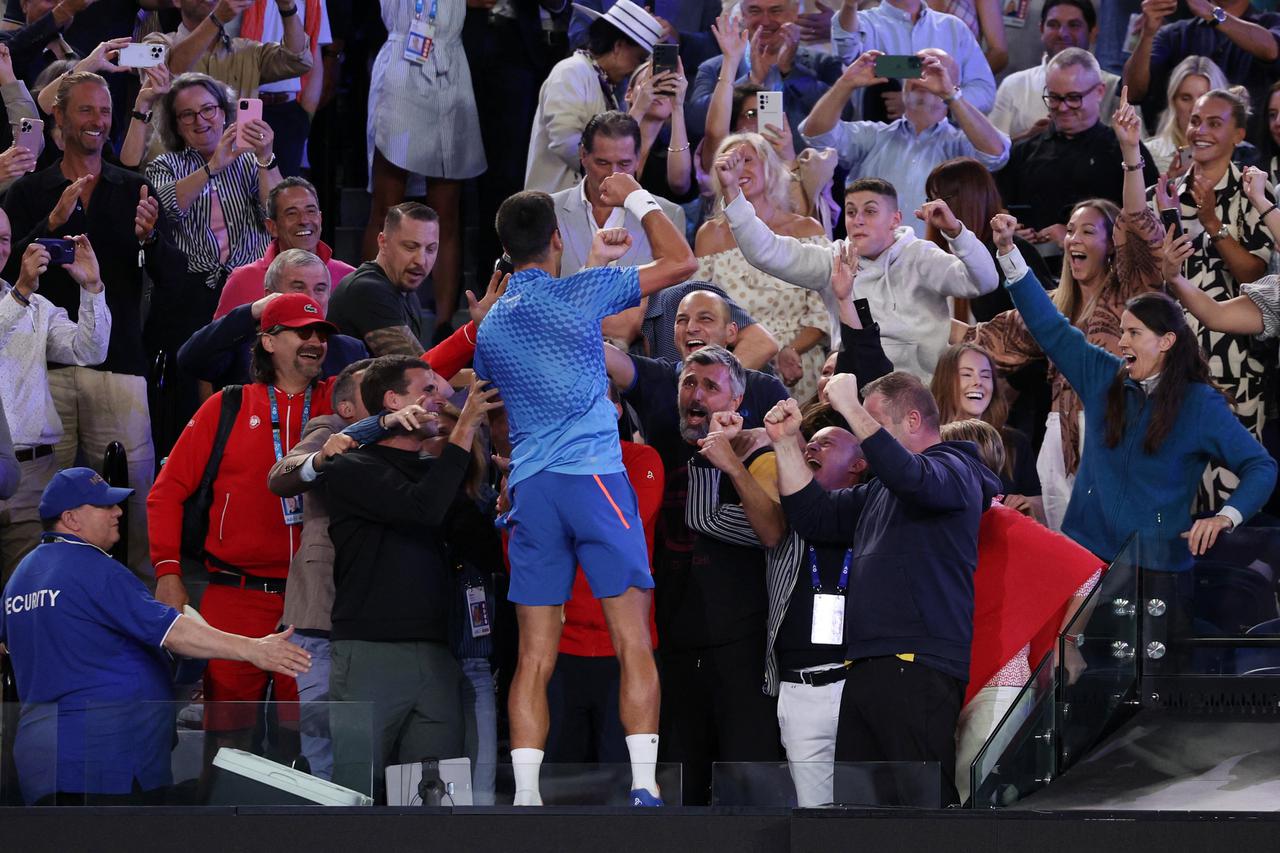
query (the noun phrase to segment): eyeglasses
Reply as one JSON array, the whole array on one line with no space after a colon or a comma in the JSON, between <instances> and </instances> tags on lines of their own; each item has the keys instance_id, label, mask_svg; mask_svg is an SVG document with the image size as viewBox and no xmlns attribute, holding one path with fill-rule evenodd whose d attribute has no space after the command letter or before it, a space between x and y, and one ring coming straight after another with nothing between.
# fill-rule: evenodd
<instances>
[{"instance_id":1,"label":"eyeglasses","mask_svg":"<svg viewBox=\"0 0 1280 853\"><path fill-rule=\"evenodd\" d=\"M316 325L312 325L299 328L293 328L282 326L276 326L266 332L267 334L276 335L285 331L290 331L295 333L302 341L310 341L314 335L322 342L327 342L330 334L329 330L324 327Z\"/></svg>"},{"instance_id":2,"label":"eyeglasses","mask_svg":"<svg viewBox=\"0 0 1280 853\"><path fill-rule=\"evenodd\" d=\"M1056 110L1061 104L1065 102L1069 109L1078 109L1089 92L1071 92L1061 95L1046 91L1042 95L1042 99L1046 106L1051 110Z\"/></svg>"},{"instance_id":3,"label":"eyeglasses","mask_svg":"<svg viewBox=\"0 0 1280 853\"><path fill-rule=\"evenodd\" d=\"M194 124L197 116L202 120L209 121L213 119L222 109L220 105L214 104L209 104L199 110L187 110L177 113L176 117L179 123L186 124Z\"/></svg>"}]
</instances>

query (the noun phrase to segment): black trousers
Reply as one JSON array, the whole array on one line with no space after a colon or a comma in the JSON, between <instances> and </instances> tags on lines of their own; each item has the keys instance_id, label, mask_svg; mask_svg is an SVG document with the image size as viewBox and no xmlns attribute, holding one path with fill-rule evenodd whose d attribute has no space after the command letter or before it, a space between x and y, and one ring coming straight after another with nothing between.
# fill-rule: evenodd
<instances>
[{"instance_id":1,"label":"black trousers","mask_svg":"<svg viewBox=\"0 0 1280 853\"><path fill-rule=\"evenodd\" d=\"M662 653L660 674L662 691L659 760L683 762L683 799L685 805L704 805L710 802L713 762L775 762L783 759L775 699L763 693L765 638L761 635L718 647Z\"/></svg>"},{"instance_id":2,"label":"black trousers","mask_svg":"<svg viewBox=\"0 0 1280 853\"><path fill-rule=\"evenodd\" d=\"M842 697L837 731L836 762L937 761L941 765L942 805L958 804L959 798L954 782L956 758L955 733L965 687L964 683L931 667L890 656L858 660L850 667Z\"/></svg>"},{"instance_id":3,"label":"black trousers","mask_svg":"<svg viewBox=\"0 0 1280 853\"><path fill-rule=\"evenodd\" d=\"M516 24L503 22L489 23L486 11L468 10L462 38L471 71L473 90L478 110L481 135L488 168L476 179L479 230L475 243L477 280L483 288L503 251L493 226L497 209L506 198L523 189L527 156L541 86L550 71L550 64L544 67L529 55Z\"/></svg>"},{"instance_id":4,"label":"black trousers","mask_svg":"<svg viewBox=\"0 0 1280 853\"><path fill-rule=\"evenodd\" d=\"M296 98L283 103L263 105L263 118L275 134L273 152L278 157L278 167L283 178L301 174L301 162L307 139L310 133L311 118Z\"/></svg>"},{"instance_id":5,"label":"black trousers","mask_svg":"<svg viewBox=\"0 0 1280 853\"><path fill-rule=\"evenodd\" d=\"M547 690L551 722L545 750L545 762L550 763L626 763L630 761L619 713L620 668L616 657L588 657L560 653Z\"/></svg>"}]
</instances>

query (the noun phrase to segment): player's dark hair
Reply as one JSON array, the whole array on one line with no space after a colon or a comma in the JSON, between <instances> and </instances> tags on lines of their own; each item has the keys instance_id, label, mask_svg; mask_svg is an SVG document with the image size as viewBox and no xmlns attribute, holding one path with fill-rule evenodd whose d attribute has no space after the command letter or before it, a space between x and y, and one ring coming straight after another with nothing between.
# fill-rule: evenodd
<instances>
[{"instance_id":1,"label":"player's dark hair","mask_svg":"<svg viewBox=\"0 0 1280 853\"><path fill-rule=\"evenodd\" d=\"M502 203L496 215L495 226L500 242L513 265L518 266L545 261L549 253L552 235L558 230L554 204L549 194L539 191L524 191L513 195Z\"/></svg>"}]
</instances>

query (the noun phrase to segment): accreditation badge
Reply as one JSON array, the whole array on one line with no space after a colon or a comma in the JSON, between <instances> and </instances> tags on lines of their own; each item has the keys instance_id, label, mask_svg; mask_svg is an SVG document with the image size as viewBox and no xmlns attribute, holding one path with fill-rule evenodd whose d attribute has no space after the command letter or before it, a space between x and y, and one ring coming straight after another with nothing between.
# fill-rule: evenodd
<instances>
[{"instance_id":1,"label":"accreditation badge","mask_svg":"<svg viewBox=\"0 0 1280 853\"><path fill-rule=\"evenodd\" d=\"M404 58L411 63L418 65L424 64L429 57L433 48L435 31L434 21L418 19L414 19L411 23L404 50Z\"/></svg>"},{"instance_id":2,"label":"accreditation badge","mask_svg":"<svg viewBox=\"0 0 1280 853\"><path fill-rule=\"evenodd\" d=\"M816 593L814 597L811 630L811 643L818 645L842 645L844 640L843 627L845 612L845 596L832 594Z\"/></svg>"}]
</instances>

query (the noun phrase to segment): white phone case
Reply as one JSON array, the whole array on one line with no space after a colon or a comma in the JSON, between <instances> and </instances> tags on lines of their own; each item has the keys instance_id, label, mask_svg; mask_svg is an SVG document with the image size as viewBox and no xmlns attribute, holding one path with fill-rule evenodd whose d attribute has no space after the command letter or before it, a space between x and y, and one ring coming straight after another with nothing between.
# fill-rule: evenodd
<instances>
[{"instance_id":1,"label":"white phone case","mask_svg":"<svg viewBox=\"0 0 1280 853\"><path fill-rule=\"evenodd\" d=\"M757 127L761 133L767 126L772 125L780 130L784 127L783 114L783 93L779 91L759 91L757 95Z\"/></svg>"},{"instance_id":2,"label":"white phone case","mask_svg":"<svg viewBox=\"0 0 1280 853\"><path fill-rule=\"evenodd\" d=\"M117 65L122 67L141 68L155 67L165 62L167 55L167 46L159 44L139 43L131 43L120 49Z\"/></svg>"}]
</instances>

